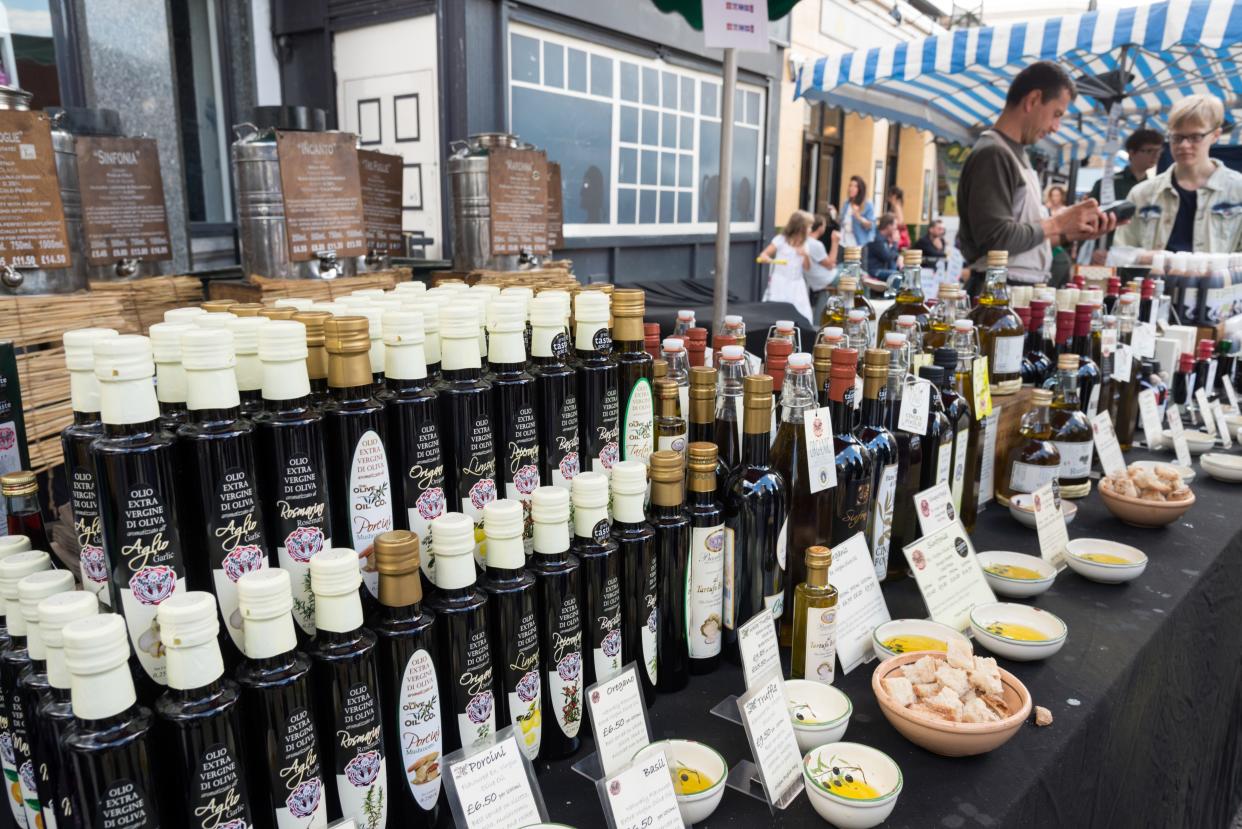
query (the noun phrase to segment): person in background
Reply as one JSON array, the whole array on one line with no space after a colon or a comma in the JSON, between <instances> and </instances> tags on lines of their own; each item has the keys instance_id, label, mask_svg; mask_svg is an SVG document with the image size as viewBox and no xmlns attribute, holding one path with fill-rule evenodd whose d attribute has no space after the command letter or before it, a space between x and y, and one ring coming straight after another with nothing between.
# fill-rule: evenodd
<instances>
[{"instance_id":1,"label":"person in background","mask_svg":"<svg viewBox=\"0 0 1242 829\"><path fill-rule=\"evenodd\" d=\"M1114 200L1119 201L1126 200L1135 185L1147 179L1154 169L1163 147L1164 136L1154 129L1142 128L1129 135L1124 145L1128 156L1128 165L1113 176ZM1102 265L1106 263L1107 249L1113 247L1115 234L1110 234L1106 242L1100 244L1092 255L1092 264ZM1102 198L1103 178L1092 186L1090 197L1105 204Z\"/></svg>"},{"instance_id":2,"label":"person in background","mask_svg":"<svg viewBox=\"0 0 1242 829\"><path fill-rule=\"evenodd\" d=\"M867 199L867 187L862 177L856 175L851 177L848 184L846 210L843 221L847 243L864 248L876 235L874 207Z\"/></svg>"},{"instance_id":3,"label":"person in background","mask_svg":"<svg viewBox=\"0 0 1242 829\"><path fill-rule=\"evenodd\" d=\"M1066 207L1066 193L1065 188L1059 185L1052 185L1047 190L1045 198L1045 205L1050 215L1056 214Z\"/></svg>"},{"instance_id":4,"label":"person in background","mask_svg":"<svg viewBox=\"0 0 1242 829\"><path fill-rule=\"evenodd\" d=\"M814 217L806 211L796 210L786 223L781 234L777 235L757 258L758 263L771 265L768 282L763 297L763 301L785 302L791 304L810 324L814 324L805 275L811 263L807 250L807 244Z\"/></svg>"},{"instance_id":5,"label":"person in background","mask_svg":"<svg viewBox=\"0 0 1242 829\"><path fill-rule=\"evenodd\" d=\"M903 250L909 247L911 242L908 227L904 215L904 192L899 186L891 186L888 191L886 198L886 211L894 216L899 232L899 249Z\"/></svg>"},{"instance_id":6,"label":"person in background","mask_svg":"<svg viewBox=\"0 0 1242 829\"><path fill-rule=\"evenodd\" d=\"M1166 170L1135 185L1128 193L1128 199L1137 206L1133 221L1116 233L1116 244L1158 250L1224 253L1242 250L1242 175L1209 157L1210 147L1220 138L1224 112L1222 102L1211 95L1192 95L1179 100L1169 111L1167 136L1174 163Z\"/></svg>"},{"instance_id":7,"label":"person in background","mask_svg":"<svg viewBox=\"0 0 1242 829\"><path fill-rule=\"evenodd\" d=\"M934 269L937 264L947 256L945 237L946 230L943 221L939 218L934 218L928 226L925 232L915 243L914 247L922 252L924 266Z\"/></svg>"},{"instance_id":8,"label":"person in background","mask_svg":"<svg viewBox=\"0 0 1242 829\"><path fill-rule=\"evenodd\" d=\"M877 222L877 235L866 247L866 270L874 279L887 280L898 271L899 244L900 236L895 217L891 214L885 212Z\"/></svg>"},{"instance_id":9,"label":"person in background","mask_svg":"<svg viewBox=\"0 0 1242 829\"><path fill-rule=\"evenodd\" d=\"M807 242L807 249L810 265L806 273L806 281L811 294L813 313L812 321L816 322L821 319L828 295L828 290L836 281L838 274L836 264L838 259L840 232L835 222L823 215L816 214L814 218ZM830 242L827 248L821 239L828 233Z\"/></svg>"},{"instance_id":10,"label":"person in background","mask_svg":"<svg viewBox=\"0 0 1242 829\"><path fill-rule=\"evenodd\" d=\"M1099 237L1115 228L1115 217L1103 213L1095 199L1085 199L1050 216L1044 216L1039 179L1024 150L1056 131L1076 95L1076 86L1065 70L1053 62L1039 61L1025 68L1015 77L1007 93L1005 107L992 128L983 132L963 166L956 198L961 219L958 240L971 273L966 289L975 297L983 287L987 253L992 250L1008 251L1010 283L1031 284L1047 280L1052 258L1051 241L1060 244Z\"/></svg>"}]
</instances>

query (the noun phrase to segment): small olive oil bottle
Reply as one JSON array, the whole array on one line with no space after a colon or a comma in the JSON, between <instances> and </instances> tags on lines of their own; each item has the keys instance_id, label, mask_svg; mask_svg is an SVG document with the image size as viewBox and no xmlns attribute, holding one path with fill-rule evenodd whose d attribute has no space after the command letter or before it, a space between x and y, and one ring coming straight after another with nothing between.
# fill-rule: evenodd
<instances>
[{"instance_id":1,"label":"small olive oil bottle","mask_svg":"<svg viewBox=\"0 0 1242 829\"><path fill-rule=\"evenodd\" d=\"M835 664L835 628L838 597L837 590L829 584L828 577L832 556L831 550L823 546L812 546L807 548L805 555L807 580L795 587L791 679L813 679L828 684L833 683Z\"/></svg>"}]
</instances>

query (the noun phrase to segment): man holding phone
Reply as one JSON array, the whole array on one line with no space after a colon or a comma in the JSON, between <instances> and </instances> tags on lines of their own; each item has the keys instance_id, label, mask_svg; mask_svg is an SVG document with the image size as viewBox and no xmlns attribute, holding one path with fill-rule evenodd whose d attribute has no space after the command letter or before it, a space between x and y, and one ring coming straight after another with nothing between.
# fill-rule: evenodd
<instances>
[{"instance_id":1,"label":"man holding phone","mask_svg":"<svg viewBox=\"0 0 1242 829\"><path fill-rule=\"evenodd\" d=\"M962 170L957 197L960 220L959 241L971 274L966 290L974 297L982 288L988 250L1006 250L1009 254L1009 281L1027 284L1047 281L1052 260L1052 243L1063 245L1104 235L1116 228L1117 218L1102 211L1096 199L1086 199L1048 217L1042 205L1040 181L1024 150L1055 131L1077 93L1073 79L1056 63L1041 61L1028 66L1015 77L1006 97L1006 106L992 127L978 139Z\"/></svg>"}]
</instances>

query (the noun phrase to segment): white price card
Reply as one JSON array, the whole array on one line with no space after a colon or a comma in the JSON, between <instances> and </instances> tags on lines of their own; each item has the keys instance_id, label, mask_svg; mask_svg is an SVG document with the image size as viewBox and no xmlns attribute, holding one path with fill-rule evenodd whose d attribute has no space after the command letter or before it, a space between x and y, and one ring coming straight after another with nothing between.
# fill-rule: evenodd
<instances>
[{"instance_id":1,"label":"white price card","mask_svg":"<svg viewBox=\"0 0 1242 829\"><path fill-rule=\"evenodd\" d=\"M1158 445L1162 439L1162 428L1157 404L1154 391L1150 389L1145 389L1138 394L1138 402L1141 421L1148 448L1153 448Z\"/></svg>"},{"instance_id":2,"label":"white price card","mask_svg":"<svg viewBox=\"0 0 1242 829\"><path fill-rule=\"evenodd\" d=\"M630 763L637 752L650 743L650 733L636 665L632 663L610 679L599 682L587 689L586 697L591 717L597 752L604 775L610 775Z\"/></svg>"},{"instance_id":3,"label":"white price card","mask_svg":"<svg viewBox=\"0 0 1242 829\"><path fill-rule=\"evenodd\" d=\"M997 601L976 558L968 535L960 522L956 521L902 548L926 605L931 619L962 631L969 629L970 622L969 614L975 605Z\"/></svg>"},{"instance_id":4,"label":"white price card","mask_svg":"<svg viewBox=\"0 0 1242 829\"><path fill-rule=\"evenodd\" d=\"M452 753L445 757L445 785L456 824L467 829L494 829L498 827L517 827L540 823L548 818L530 764L520 748L514 730L510 727L496 733L491 742Z\"/></svg>"},{"instance_id":5,"label":"white price card","mask_svg":"<svg viewBox=\"0 0 1242 829\"><path fill-rule=\"evenodd\" d=\"M1066 549L1069 540L1059 498L1054 490L1054 484L1050 482L1034 492L1032 498L1041 555L1048 562L1059 569L1065 566Z\"/></svg>"},{"instance_id":6,"label":"white price card","mask_svg":"<svg viewBox=\"0 0 1242 829\"><path fill-rule=\"evenodd\" d=\"M995 461L999 419L1003 406L997 405L992 412L984 421L985 432L983 437L984 445L984 451L980 476L979 499L978 504L981 511L983 506L994 498L995 480Z\"/></svg>"},{"instance_id":7,"label":"white price card","mask_svg":"<svg viewBox=\"0 0 1242 829\"><path fill-rule=\"evenodd\" d=\"M905 385L903 392L899 414L898 428L909 433L922 435L926 433L930 403L931 382L921 379Z\"/></svg>"},{"instance_id":8,"label":"white price card","mask_svg":"<svg viewBox=\"0 0 1242 829\"><path fill-rule=\"evenodd\" d=\"M1216 426L1204 388L1200 388L1195 391L1194 396L1198 409L1199 414L1203 421L1209 435L1215 436L1216 430Z\"/></svg>"},{"instance_id":9,"label":"white price card","mask_svg":"<svg viewBox=\"0 0 1242 829\"><path fill-rule=\"evenodd\" d=\"M843 673L848 674L851 670L873 658L872 635L877 627L891 619L870 555L864 534L858 533L832 549L832 564L829 575L831 584L838 590L838 604L836 610L836 651Z\"/></svg>"},{"instance_id":10,"label":"white price card","mask_svg":"<svg viewBox=\"0 0 1242 829\"><path fill-rule=\"evenodd\" d=\"M769 804L778 809L785 809L804 789L802 775L802 754L799 749L786 702L783 680L778 672L769 674L738 700L738 707Z\"/></svg>"},{"instance_id":11,"label":"white price card","mask_svg":"<svg viewBox=\"0 0 1242 829\"><path fill-rule=\"evenodd\" d=\"M1125 460L1113 427L1111 417L1106 410L1091 418L1091 423L1095 449L1099 457L1103 469L1106 475L1125 474L1126 470Z\"/></svg>"},{"instance_id":12,"label":"white price card","mask_svg":"<svg viewBox=\"0 0 1242 829\"><path fill-rule=\"evenodd\" d=\"M740 50L765 52L769 50L768 29L768 0L747 0L744 4L727 0L703 0L702 7L703 30L706 44L709 48L732 48Z\"/></svg>"},{"instance_id":13,"label":"white price card","mask_svg":"<svg viewBox=\"0 0 1242 829\"><path fill-rule=\"evenodd\" d=\"M1219 401L1216 401L1211 404L1211 410L1218 428L1219 435L1224 449L1230 449L1233 445L1233 441L1224 411Z\"/></svg>"},{"instance_id":14,"label":"white price card","mask_svg":"<svg viewBox=\"0 0 1242 829\"><path fill-rule=\"evenodd\" d=\"M1180 407L1176 404L1172 404L1166 411L1166 418L1173 441L1178 463L1186 467L1191 467L1191 458L1181 419Z\"/></svg>"},{"instance_id":15,"label":"white price card","mask_svg":"<svg viewBox=\"0 0 1242 829\"><path fill-rule=\"evenodd\" d=\"M1132 370L1132 351L1131 346L1124 344L1119 344L1113 354L1113 366L1112 375L1114 379L1120 382L1126 383L1130 382Z\"/></svg>"},{"instance_id":16,"label":"white price card","mask_svg":"<svg viewBox=\"0 0 1242 829\"><path fill-rule=\"evenodd\" d=\"M1238 398L1237 391L1231 379L1227 377L1222 379L1221 384L1224 390L1230 406L1235 414L1242 414L1238 408Z\"/></svg>"},{"instance_id":17,"label":"white price card","mask_svg":"<svg viewBox=\"0 0 1242 829\"><path fill-rule=\"evenodd\" d=\"M614 829L682 829L683 825L673 785L667 755L662 751L654 751L629 765L619 772L600 781L597 785Z\"/></svg>"},{"instance_id":18,"label":"white price card","mask_svg":"<svg viewBox=\"0 0 1242 829\"><path fill-rule=\"evenodd\" d=\"M745 685L749 690L768 673L774 671L779 675L781 671L779 644L776 633L776 623L770 610L765 609L760 611L747 622L737 629L738 643L742 662Z\"/></svg>"},{"instance_id":19,"label":"white price card","mask_svg":"<svg viewBox=\"0 0 1242 829\"><path fill-rule=\"evenodd\" d=\"M1134 358L1151 358L1155 356L1155 347L1156 333L1155 326L1149 323L1137 323L1132 332L1130 345Z\"/></svg>"},{"instance_id":20,"label":"white price card","mask_svg":"<svg viewBox=\"0 0 1242 829\"><path fill-rule=\"evenodd\" d=\"M804 414L804 427L810 491L816 493L836 486L835 454L831 416L829 407L820 407Z\"/></svg>"},{"instance_id":21,"label":"white price card","mask_svg":"<svg viewBox=\"0 0 1242 829\"><path fill-rule=\"evenodd\" d=\"M921 533L925 536L949 524L957 518L956 512L953 506L951 492L946 484L941 483L917 493L913 497Z\"/></svg>"}]
</instances>

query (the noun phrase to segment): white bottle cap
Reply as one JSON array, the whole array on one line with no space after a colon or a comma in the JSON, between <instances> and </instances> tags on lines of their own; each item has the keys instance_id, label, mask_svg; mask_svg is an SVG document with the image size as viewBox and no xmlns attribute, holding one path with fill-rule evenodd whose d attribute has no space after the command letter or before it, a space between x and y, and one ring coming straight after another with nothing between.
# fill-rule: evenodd
<instances>
[{"instance_id":1,"label":"white bottle cap","mask_svg":"<svg viewBox=\"0 0 1242 829\"><path fill-rule=\"evenodd\" d=\"M424 294L414 294L412 299L408 294L402 298L402 306L403 310L419 313L423 319L423 326L425 333L439 332L440 326L440 307L436 302L428 300Z\"/></svg>"},{"instance_id":2,"label":"white bottle cap","mask_svg":"<svg viewBox=\"0 0 1242 829\"><path fill-rule=\"evenodd\" d=\"M99 340L118 336L118 332L110 328L83 328L64 332L62 339L64 348L66 368L70 371L93 371L94 365L93 345Z\"/></svg>"},{"instance_id":3,"label":"white bottle cap","mask_svg":"<svg viewBox=\"0 0 1242 829\"><path fill-rule=\"evenodd\" d=\"M442 310L440 335L444 339L472 339L477 338L479 329L479 314L474 304L462 302Z\"/></svg>"},{"instance_id":4,"label":"white bottle cap","mask_svg":"<svg viewBox=\"0 0 1242 829\"><path fill-rule=\"evenodd\" d=\"M812 355L804 352L798 352L790 355L787 360L787 368L810 368L813 362Z\"/></svg>"},{"instance_id":5,"label":"white bottle cap","mask_svg":"<svg viewBox=\"0 0 1242 829\"><path fill-rule=\"evenodd\" d=\"M642 461L634 460L625 460L614 464L611 471L611 487L614 495L645 495L647 490L647 467Z\"/></svg>"},{"instance_id":6,"label":"white bottle cap","mask_svg":"<svg viewBox=\"0 0 1242 829\"><path fill-rule=\"evenodd\" d=\"M259 356L263 362L292 362L306 359L308 354L305 325L295 320L271 320L268 325L262 327L259 332Z\"/></svg>"},{"instance_id":7,"label":"white bottle cap","mask_svg":"<svg viewBox=\"0 0 1242 829\"><path fill-rule=\"evenodd\" d=\"M866 316L866 312L861 309L853 309L848 312L847 317L851 322L857 322L864 319Z\"/></svg>"},{"instance_id":8,"label":"white bottle cap","mask_svg":"<svg viewBox=\"0 0 1242 829\"><path fill-rule=\"evenodd\" d=\"M575 319L578 324L586 322L602 323L606 325L610 317L610 297L602 291L592 290L579 292L575 298ZM693 312L683 312L678 313L690 313L693 318Z\"/></svg>"},{"instance_id":9,"label":"white bottle cap","mask_svg":"<svg viewBox=\"0 0 1242 829\"><path fill-rule=\"evenodd\" d=\"M379 288L364 288L350 292L349 297L357 297L374 298L383 297L385 293L383 289Z\"/></svg>"},{"instance_id":10,"label":"white bottle cap","mask_svg":"<svg viewBox=\"0 0 1242 829\"><path fill-rule=\"evenodd\" d=\"M164 322L173 323L192 323L193 319L207 313L203 308L195 306L187 306L165 310L163 317Z\"/></svg>"},{"instance_id":11,"label":"white bottle cap","mask_svg":"<svg viewBox=\"0 0 1242 829\"><path fill-rule=\"evenodd\" d=\"M31 549L31 543L29 537L19 534L12 534L14 535L0 536L0 561L15 553L27 551Z\"/></svg>"},{"instance_id":12,"label":"white bottle cap","mask_svg":"<svg viewBox=\"0 0 1242 829\"><path fill-rule=\"evenodd\" d=\"M283 297L275 300L274 307L279 308L294 308L298 311L306 311L311 310L313 305L315 304L313 300L309 298L293 297Z\"/></svg>"},{"instance_id":13,"label":"white bottle cap","mask_svg":"<svg viewBox=\"0 0 1242 829\"><path fill-rule=\"evenodd\" d=\"M18 596L22 614L26 627L28 653L32 659L45 660L46 654L40 624L39 607L42 601L53 595L74 591L74 578L68 570L46 570L26 576L18 584Z\"/></svg>"},{"instance_id":14,"label":"white bottle cap","mask_svg":"<svg viewBox=\"0 0 1242 829\"><path fill-rule=\"evenodd\" d=\"M447 282L440 285L436 286L436 290L449 293L457 293L469 291L470 286L462 282Z\"/></svg>"},{"instance_id":15,"label":"white bottle cap","mask_svg":"<svg viewBox=\"0 0 1242 829\"><path fill-rule=\"evenodd\" d=\"M38 608L39 635L43 645L47 662L48 681L54 688L70 689L71 678L65 664L63 648L63 628L71 621L97 615L99 611L99 603L93 594L85 591L72 591L55 594L41 601Z\"/></svg>"},{"instance_id":16,"label":"white bottle cap","mask_svg":"<svg viewBox=\"0 0 1242 829\"><path fill-rule=\"evenodd\" d=\"M595 509L607 506L609 494L609 481L607 476L600 472L581 472L572 479L571 487L572 493L572 502L575 509Z\"/></svg>"},{"instance_id":17,"label":"white bottle cap","mask_svg":"<svg viewBox=\"0 0 1242 829\"><path fill-rule=\"evenodd\" d=\"M954 321L954 329L957 331L971 331L974 327L973 321L968 319L959 319Z\"/></svg>"},{"instance_id":18,"label":"white bottle cap","mask_svg":"<svg viewBox=\"0 0 1242 829\"><path fill-rule=\"evenodd\" d=\"M50 555L46 552L32 550L11 555L0 561L0 594L3 598L7 620L7 625L11 635L26 636L26 626L20 603L18 586L21 580L31 574L51 569Z\"/></svg>"},{"instance_id":19,"label":"white bottle cap","mask_svg":"<svg viewBox=\"0 0 1242 829\"><path fill-rule=\"evenodd\" d=\"M524 523L523 507L520 501L512 499L500 499L487 504L483 510L483 521L486 540L486 558L488 566L509 570L522 568L526 562L523 539Z\"/></svg>"},{"instance_id":20,"label":"white bottle cap","mask_svg":"<svg viewBox=\"0 0 1242 829\"><path fill-rule=\"evenodd\" d=\"M744 347L740 345L728 345L722 347L720 351L721 358L725 360L742 360L744 357Z\"/></svg>"},{"instance_id":21,"label":"white bottle cap","mask_svg":"<svg viewBox=\"0 0 1242 829\"><path fill-rule=\"evenodd\" d=\"M838 326L828 326L823 329L823 334L826 339L844 339L844 329Z\"/></svg>"},{"instance_id":22,"label":"white bottle cap","mask_svg":"<svg viewBox=\"0 0 1242 829\"><path fill-rule=\"evenodd\" d=\"M383 339L386 346L398 346L410 344L421 344L425 341L424 330L424 316L420 311L410 310L388 310L382 316Z\"/></svg>"},{"instance_id":23,"label":"white bottle cap","mask_svg":"<svg viewBox=\"0 0 1242 829\"><path fill-rule=\"evenodd\" d=\"M370 301L371 307L379 308L383 313L392 310L400 310L403 305L402 300L395 296L382 296L384 297L372 298Z\"/></svg>"},{"instance_id":24,"label":"white bottle cap","mask_svg":"<svg viewBox=\"0 0 1242 829\"><path fill-rule=\"evenodd\" d=\"M399 282L395 285L394 292L398 294L422 294L426 292L427 288L426 283L419 280L405 281Z\"/></svg>"},{"instance_id":25,"label":"white bottle cap","mask_svg":"<svg viewBox=\"0 0 1242 829\"><path fill-rule=\"evenodd\" d=\"M500 286L488 283L481 282L469 287L470 292L489 295L493 299L499 296L501 292Z\"/></svg>"},{"instance_id":26,"label":"white bottle cap","mask_svg":"<svg viewBox=\"0 0 1242 829\"><path fill-rule=\"evenodd\" d=\"M237 319L233 314L226 312L211 312L194 317L191 321L194 325L201 328L218 329L228 328L232 320Z\"/></svg>"},{"instance_id":27,"label":"white bottle cap","mask_svg":"<svg viewBox=\"0 0 1242 829\"><path fill-rule=\"evenodd\" d=\"M726 315L724 318L724 322L730 326L735 327L743 323L743 317L740 315Z\"/></svg>"},{"instance_id":28,"label":"white bottle cap","mask_svg":"<svg viewBox=\"0 0 1242 829\"><path fill-rule=\"evenodd\" d=\"M471 586L475 580L475 566L473 554L475 543L475 527L472 519L462 513L448 512L431 521L431 535L436 562L435 583L441 589L458 589Z\"/></svg>"},{"instance_id":29,"label":"white bottle cap","mask_svg":"<svg viewBox=\"0 0 1242 829\"><path fill-rule=\"evenodd\" d=\"M244 573L237 583L239 606L244 622L276 619L290 614L293 607L290 576L287 571L279 568L266 568Z\"/></svg>"},{"instance_id":30,"label":"white bottle cap","mask_svg":"<svg viewBox=\"0 0 1242 829\"><path fill-rule=\"evenodd\" d=\"M677 352L682 350L684 346L683 340L679 338L665 338L662 345L664 351L669 352Z\"/></svg>"},{"instance_id":31,"label":"white bottle cap","mask_svg":"<svg viewBox=\"0 0 1242 829\"><path fill-rule=\"evenodd\" d=\"M777 330L792 330L795 326L793 320L776 320L774 325Z\"/></svg>"},{"instance_id":32,"label":"white bottle cap","mask_svg":"<svg viewBox=\"0 0 1242 829\"><path fill-rule=\"evenodd\" d=\"M232 369L235 362L234 351L235 343L233 333L227 330L218 331L199 329L192 329L182 333L181 344L181 362L186 371L206 371Z\"/></svg>"},{"instance_id":33,"label":"white bottle cap","mask_svg":"<svg viewBox=\"0 0 1242 829\"><path fill-rule=\"evenodd\" d=\"M356 294L349 294L349 295L338 297L334 300L336 304L350 308L352 313L357 313L355 309L370 305L370 298Z\"/></svg>"},{"instance_id":34,"label":"white bottle cap","mask_svg":"<svg viewBox=\"0 0 1242 829\"><path fill-rule=\"evenodd\" d=\"M531 301L529 308L529 315L532 326L551 328L561 328L564 323L562 309L559 300L545 294L540 294Z\"/></svg>"},{"instance_id":35,"label":"white bottle cap","mask_svg":"<svg viewBox=\"0 0 1242 829\"><path fill-rule=\"evenodd\" d=\"M551 554L559 554L569 550L569 531L570 493L562 487L543 486L536 489L532 497L533 545L536 553Z\"/></svg>"},{"instance_id":36,"label":"white bottle cap","mask_svg":"<svg viewBox=\"0 0 1242 829\"><path fill-rule=\"evenodd\" d=\"M359 588L362 582L359 555L351 548L333 548L320 551L311 557L310 566L311 586L315 599L315 626L319 630L343 633L355 630L363 625L363 616Z\"/></svg>"},{"instance_id":37,"label":"white bottle cap","mask_svg":"<svg viewBox=\"0 0 1242 829\"><path fill-rule=\"evenodd\" d=\"M150 326L148 333L150 338L154 361L158 363L179 363L181 359L181 337L186 331L199 330L192 323L180 321L168 321Z\"/></svg>"},{"instance_id":38,"label":"white bottle cap","mask_svg":"<svg viewBox=\"0 0 1242 829\"><path fill-rule=\"evenodd\" d=\"M897 317L897 324L904 326L912 326L917 324L917 318L913 315L904 314Z\"/></svg>"},{"instance_id":39,"label":"white bottle cap","mask_svg":"<svg viewBox=\"0 0 1242 829\"><path fill-rule=\"evenodd\" d=\"M94 346L96 376L101 382L149 379L155 374L150 341L147 337L139 335L119 335L97 341Z\"/></svg>"},{"instance_id":40,"label":"white bottle cap","mask_svg":"<svg viewBox=\"0 0 1242 829\"><path fill-rule=\"evenodd\" d=\"M525 304L520 299L500 297L491 303L488 309L489 319L488 330L495 333L512 332L524 332L527 314Z\"/></svg>"},{"instance_id":41,"label":"white bottle cap","mask_svg":"<svg viewBox=\"0 0 1242 829\"><path fill-rule=\"evenodd\" d=\"M905 334L901 332L890 331L885 334L885 346L892 347L904 346L906 344L907 338Z\"/></svg>"},{"instance_id":42,"label":"white bottle cap","mask_svg":"<svg viewBox=\"0 0 1242 829\"><path fill-rule=\"evenodd\" d=\"M269 318L261 316L236 318L229 322L228 328L232 331L234 340L234 352L238 355L246 355L257 354L259 349L259 333L261 329L272 322Z\"/></svg>"},{"instance_id":43,"label":"white bottle cap","mask_svg":"<svg viewBox=\"0 0 1242 829\"><path fill-rule=\"evenodd\" d=\"M219 618L215 598L211 593L191 591L172 596L159 605L157 612L161 641L166 648L167 668L166 674L169 687L182 690L204 687L218 679L224 673L224 663L217 640L219 629Z\"/></svg>"},{"instance_id":44,"label":"white bottle cap","mask_svg":"<svg viewBox=\"0 0 1242 829\"><path fill-rule=\"evenodd\" d=\"M124 619L121 615L109 613L70 621L62 629L62 644L68 669L74 677L87 677L107 672L118 667L125 666L130 654L129 640ZM75 703L75 714L79 716L78 709Z\"/></svg>"},{"instance_id":45,"label":"white bottle cap","mask_svg":"<svg viewBox=\"0 0 1242 829\"><path fill-rule=\"evenodd\" d=\"M695 310L683 309L677 312L678 319L683 320L695 320Z\"/></svg>"},{"instance_id":46,"label":"white bottle cap","mask_svg":"<svg viewBox=\"0 0 1242 829\"><path fill-rule=\"evenodd\" d=\"M343 306L339 306L336 302L313 302L308 310L327 313L334 315L343 315L347 313Z\"/></svg>"}]
</instances>

